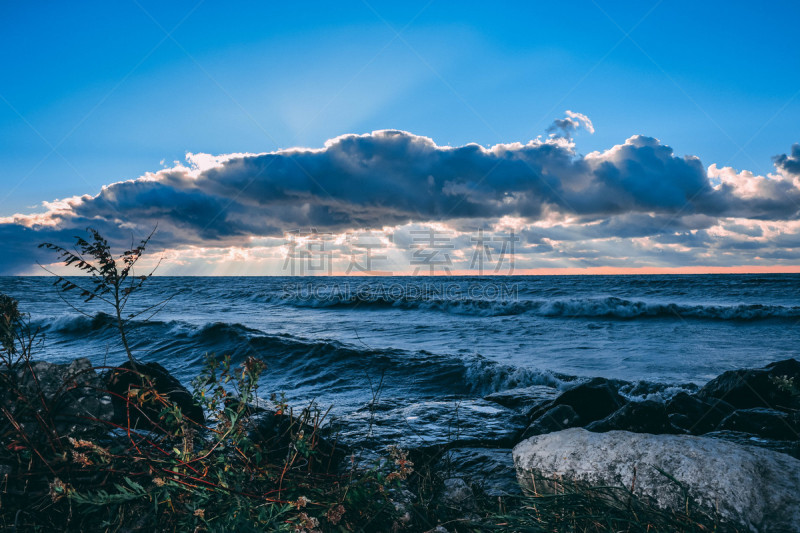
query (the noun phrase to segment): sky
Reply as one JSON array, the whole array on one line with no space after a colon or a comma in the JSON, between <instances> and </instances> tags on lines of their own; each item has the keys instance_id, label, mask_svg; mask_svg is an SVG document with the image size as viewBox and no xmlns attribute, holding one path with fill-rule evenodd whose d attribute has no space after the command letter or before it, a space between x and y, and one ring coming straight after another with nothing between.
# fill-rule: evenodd
<instances>
[{"instance_id":1,"label":"sky","mask_svg":"<svg viewBox=\"0 0 800 533\"><path fill-rule=\"evenodd\" d=\"M0 274L38 274L56 258L36 248L40 242L70 243L90 225L121 247L158 229L149 247L162 260L161 274L235 275L392 273L396 274L800 271L800 47L796 38L797 2L586 1L505 3L379 2L372 0L339 3L131 2L0 3L0 238L4 244Z\"/></svg>"}]
</instances>

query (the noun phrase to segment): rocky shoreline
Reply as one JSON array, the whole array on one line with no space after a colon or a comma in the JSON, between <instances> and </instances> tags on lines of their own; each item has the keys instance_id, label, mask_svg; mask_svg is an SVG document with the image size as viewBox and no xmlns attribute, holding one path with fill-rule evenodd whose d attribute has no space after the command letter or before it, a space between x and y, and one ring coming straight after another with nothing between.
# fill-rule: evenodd
<instances>
[{"instance_id":1,"label":"rocky shoreline","mask_svg":"<svg viewBox=\"0 0 800 533\"><path fill-rule=\"evenodd\" d=\"M628 400L620 392L620 382L598 378L579 383L559 393L549 388L530 387L523 391L506 391L485 398L523 412L527 423L513 440L513 460L507 453L507 470L514 470L525 495L563 494L565 484L587 488L617 486L657 508L672 510L692 503L721 530L762 531L800 531L800 362L790 359L759 368L727 371L693 393L679 392L666 402ZM123 438L127 428L158 433L161 407L130 410L131 391L140 374L147 374L152 391L200 428L207 422L206 415L189 390L155 362L136 368L94 369L87 359L78 359L67 365L31 361L3 371L2 401L7 415L1 419L3 436L25 435L29 442L11 438L5 448L33 449L32 441L46 442L41 428L48 427L62 439L98 439L103 442ZM259 443L277 459L297 447L297 434L314 433L315 461L329 471L341 469L349 452L339 443L305 422L299 423L287 413L248 405L242 412L249 422L247 438ZM468 531L463 525L487 520L480 512L479 479L468 479L457 467L445 472L429 459L445 450L408 450L408 457L430 465L425 472L431 480L431 499L424 504L450 520L439 530ZM402 529L415 531L410 511L417 504L407 485L390 498L398 516L395 522ZM8 452L0 462L0 482L5 481L5 495L20 485L8 481L24 478L24 464ZM19 401L21 397L38 398L42 406ZM41 424L42 412L51 418L52 426Z\"/></svg>"},{"instance_id":2,"label":"rocky shoreline","mask_svg":"<svg viewBox=\"0 0 800 533\"><path fill-rule=\"evenodd\" d=\"M709 382L694 394L680 392L665 402L649 400L629 401L619 393L619 382L598 377L568 389L556 397L539 402L527 411L528 426L518 437L518 441L534 436L575 427L582 427L593 432L621 430L639 433L687 435L699 435L763 447L782 452L800 459L800 363L795 358L769 364L761 369L744 369L727 371Z\"/></svg>"}]
</instances>

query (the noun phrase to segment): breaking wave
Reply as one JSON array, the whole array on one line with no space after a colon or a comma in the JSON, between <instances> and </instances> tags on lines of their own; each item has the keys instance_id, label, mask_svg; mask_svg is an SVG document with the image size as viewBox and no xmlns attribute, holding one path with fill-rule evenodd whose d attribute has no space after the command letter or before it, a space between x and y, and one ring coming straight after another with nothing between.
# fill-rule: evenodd
<instances>
[{"instance_id":1,"label":"breaking wave","mask_svg":"<svg viewBox=\"0 0 800 533\"><path fill-rule=\"evenodd\" d=\"M478 316L499 316L529 314L544 317L569 317L617 319L660 318L744 321L772 319L800 319L800 306L763 305L759 304L719 305L650 302L613 297L540 300L505 300L454 298L420 298L404 296L378 295L348 295L332 294L309 297L303 296L280 296L281 303L310 308L397 309L441 311L454 314Z\"/></svg>"}]
</instances>

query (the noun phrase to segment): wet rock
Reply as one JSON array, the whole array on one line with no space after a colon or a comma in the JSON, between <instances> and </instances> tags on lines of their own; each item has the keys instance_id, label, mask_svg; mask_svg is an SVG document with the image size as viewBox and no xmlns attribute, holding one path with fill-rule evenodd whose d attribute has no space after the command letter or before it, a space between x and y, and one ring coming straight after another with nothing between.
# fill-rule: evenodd
<instances>
[{"instance_id":1,"label":"wet rock","mask_svg":"<svg viewBox=\"0 0 800 533\"><path fill-rule=\"evenodd\" d=\"M784 454L710 438L685 435L654 435L621 431L595 433L579 428L572 429L533 437L517 445L512 452L519 482L524 491L532 491L534 482L539 493L553 490L553 478L578 485L632 487L637 496L650 499L658 506L667 509L681 509L686 505L685 494L700 508L712 514L718 513L723 521L757 532L800 532L800 461ZM682 485L672 482L662 472L666 472Z\"/></svg>"},{"instance_id":2,"label":"wet rock","mask_svg":"<svg viewBox=\"0 0 800 533\"><path fill-rule=\"evenodd\" d=\"M761 408L736 410L723 420L718 427L719 430L726 430L742 432L768 439L785 440L800 440L800 419L795 413L791 414L773 409Z\"/></svg>"},{"instance_id":3,"label":"wet rock","mask_svg":"<svg viewBox=\"0 0 800 533\"><path fill-rule=\"evenodd\" d=\"M800 441L787 441L767 439L763 438L747 433L728 430L719 430L702 435L705 437L719 439L742 445L754 446L786 454L800 460Z\"/></svg>"},{"instance_id":4,"label":"wet rock","mask_svg":"<svg viewBox=\"0 0 800 533\"><path fill-rule=\"evenodd\" d=\"M459 477L452 477L444 480L441 498L441 502L446 506L461 510L471 510L475 508L475 498L472 490L465 480Z\"/></svg>"},{"instance_id":5,"label":"wet rock","mask_svg":"<svg viewBox=\"0 0 800 533\"><path fill-rule=\"evenodd\" d=\"M702 400L695 395L691 395L684 392L678 392L666 405L666 410L669 415L673 425L697 435L714 430L724 418L734 411L734 407L721 399ZM679 414L686 418L673 417L674 414Z\"/></svg>"},{"instance_id":6,"label":"wet rock","mask_svg":"<svg viewBox=\"0 0 800 533\"><path fill-rule=\"evenodd\" d=\"M411 492L405 489L398 490L396 489L390 489L388 492L388 497L394 508L397 522L400 525L404 527L408 526L412 520L411 509L416 498Z\"/></svg>"},{"instance_id":7,"label":"wet rock","mask_svg":"<svg viewBox=\"0 0 800 533\"><path fill-rule=\"evenodd\" d=\"M511 389L497 392L486 396L484 399L508 408L517 408L522 407L531 408L553 400L559 395L560 391L553 387L542 385L534 385L534 386Z\"/></svg>"},{"instance_id":8,"label":"wet rock","mask_svg":"<svg viewBox=\"0 0 800 533\"><path fill-rule=\"evenodd\" d=\"M791 397L788 404L789 409L800 411L800 372L800 362L794 359L787 360L771 363L766 366L772 376L774 384L790 393Z\"/></svg>"},{"instance_id":9,"label":"wet rock","mask_svg":"<svg viewBox=\"0 0 800 533\"><path fill-rule=\"evenodd\" d=\"M129 410L127 401L129 389L141 389L151 385L154 390L180 408L183 416L199 424L205 424L205 418L202 407L194 401L191 393L161 365L154 362L137 364L135 371L129 361L119 367L108 372L105 377L106 386L112 394L115 422L120 425L127 426L129 412L131 427L142 429L154 429L151 421L157 422L164 407L161 403L146 404L136 409L132 404Z\"/></svg>"},{"instance_id":10,"label":"wet rock","mask_svg":"<svg viewBox=\"0 0 800 533\"><path fill-rule=\"evenodd\" d=\"M793 359L789 359L773 363L762 369L744 369L728 371L707 383L696 395L700 398L707 401L713 398L722 399L739 409L744 409L757 407L778 408L790 406L795 400L788 389L780 385L778 378L789 378L800 382L800 362Z\"/></svg>"},{"instance_id":11,"label":"wet rock","mask_svg":"<svg viewBox=\"0 0 800 533\"><path fill-rule=\"evenodd\" d=\"M491 497L514 495L519 496L520 492L513 470L513 464L511 460L511 448L458 447L445 451L435 463L433 468L435 472L451 472L451 477L461 477L465 479L477 480L480 485L482 494ZM426 459L424 457L419 464L425 464Z\"/></svg>"},{"instance_id":12,"label":"wet rock","mask_svg":"<svg viewBox=\"0 0 800 533\"><path fill-rule=\"evenodd\" d=\"M672 413L668 415L668 419L670 423L673 428L675 433L683 433L688 434L692 433L691 429L693 425L692 420L687 416L683 414L679 413Z\"/></svg>"},{"instance_id":13,"label":"wet rock","mask_svg":"<svg viewBox=\"0 0 800 533\"><path fill-rule=\"evenodd\" d=\"M783 376L792 379L800 379L800 362L793 358L775 362L768 364L765 368L774 376Z\"/></svg>"},{"instance_id":14,"label":"wet rock","mask_svg":"<svg viewBox=\"0 0 800 533\"><path fill-rule=\"evenodd\" d=\"M592 423L586 426L587 431L604 432L615 430L622 430L640 433L651 433L655 434L674 433L667 414L666 409L663 403L650 400L638 402L630 402L604 419Z\"/></svg>"},{"instance_id":15,"label":"wet rock","mask_svg":"<svg viewBox=\"0 0 800 533\"><path fill-rule=\"evenodd\" d=\"M610 381L603 378L595 378L587 382L580 384L564 392L553 402L552 406L567 405L574 410L584 423L590 422L604 418L623 406L627 402L617 391Z\"/></svg>"},{"instance_id":16,"label":"wet rock","mask_svg":"<svg viewBox=\"0 0 800 533\"><path fill-rule=\"evenodd\" d=\"M581 419L572 407L568 405L558 405L547 411L531 423L523 433L520 440L531 436L543 434L561 430L581 425Z\"/></svg>"}]
</instances>

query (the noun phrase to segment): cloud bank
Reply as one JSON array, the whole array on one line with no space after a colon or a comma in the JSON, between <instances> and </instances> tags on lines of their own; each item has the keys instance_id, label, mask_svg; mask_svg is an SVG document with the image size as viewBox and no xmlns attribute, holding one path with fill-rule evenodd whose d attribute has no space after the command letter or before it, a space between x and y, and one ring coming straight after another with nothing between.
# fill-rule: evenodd
<instances>
[{"instance_id":1,"label":"cloud bank","mask_svg":"<svg viewBox=\"0 0 800 533\"><path fill-rule=\"evenodd\" d=\"M712 164L707 169L696 156L678 156L656 138L636 135L602 152L580 155L570 135L580 128L595 131L587 116L568 111L566 118L555 121L545 138L486 147L475 144L454 147L437 145L432 139L397 130L383 130L361 135L348 134L330 140L320 149L295 148L260 154L187 154L187 162L131 180L106 185L99 193L44 203L45 212L0 218L0 235L6 251L0 262L0 274L26 273L38 258L34 247L41 241L69 242L88 225L109 236L141 235L158 223L156 242L163 250L217 250L220 254L262 246L278 246L286 231L311 228L336 234L362 229L398 232L427 223L444 224L458 236L483 228L512 227L521 233L520 264L560 266L668 266L800 263L800 143L774 158L775 172L762 176Z\"/></svg>"}]
</instances>

